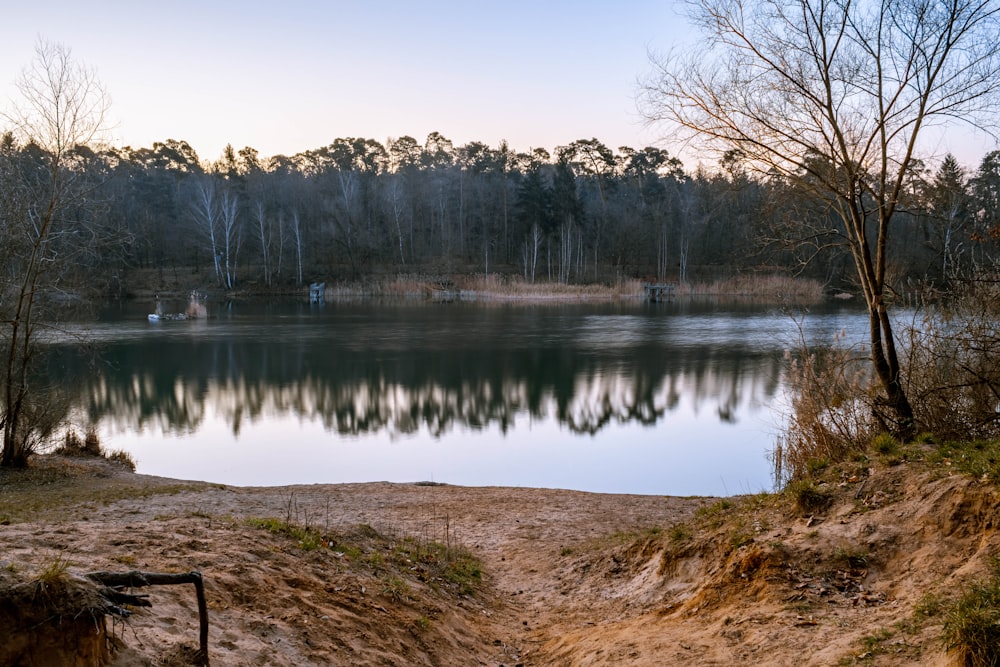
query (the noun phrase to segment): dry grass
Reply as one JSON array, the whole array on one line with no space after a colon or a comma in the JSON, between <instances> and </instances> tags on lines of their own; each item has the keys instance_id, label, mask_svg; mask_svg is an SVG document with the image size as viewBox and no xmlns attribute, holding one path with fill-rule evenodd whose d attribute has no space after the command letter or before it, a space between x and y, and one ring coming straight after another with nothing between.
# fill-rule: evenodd
<instances>
[{"instance_id":1,"label":"dry grass","mask_svg":"<svg viewBox=\"0 0 1000 667\"><path fill-rule=\"evenodd\" d=\"M69 429L66 433L62 444L53 452L58 455L72 457L98 457L121 465L133 473L137 468L136 460L129 452L122 450L105 450L97 434L92 429L88 429L83 438L73 429Z\"/></svg>"},{"instance_id":2,"label":"dry grass","mask_svg":"<svg viewBox=\"0 0 1000 667\"><path fill-rule=\"evenodd\" d=\"M902 374L906 391L914 410L917 429L923 441L939 443L936 450L956 450L981 476L997 477L996 442L1000 437L1000 304L1000 266L989 273L965 282L901 330ZM789 355L789 381L792 397L785 431L774 452L776 479L779 484L809 478L818 461L834 464L865 456L880 455L894 461L901 458L901 448L909 446L881 433L889 421L884 415L885 405L867 354L847 348L837 341L829 348L809 351L804 345L796 355Z\"/></svg>"},{"instance_id":3,"label":"dry grass","mask_svg":"<svg viewBox=\"0 0 1000 667\"><path fill-rule=\"evenodd\" d=\"M879 431L873 409L877 397L868 359L854 350L836 345L815 351L803 349L796 355L788 354L789 367L788 378L792 399L784 431L773 453L776 482L780 485L809 478L818 467L851 459L863 453Z\"/></svg>"},{"instance_id":4,"label":"dry grass","mask_svg":"<svg viewBox=\"0 0 1000 667\"><path fill-rule=\"evenodd\" d=\"M517 277L500 274L480 274L436 276L403 274L390 278L346 285L328 286L326 294L327 299L343 299L377 297L419 297L479 300L530 300L575 299L582 300L632 298L641 297L643 293L642 283L635 280L624 280L612 285L571 285L547 282L531 283Z\"/></svg>"},{"instance_id":5,"label":"dry grass","mask_svg":"<svg viewBox=\"0 0 1000 667\"><path fill-rule=\"evenodd\" d=\"M706 295L752 297L775 303L808 304L821 302L825 296L822 283L812 279L798 278L774 274L743 274L709 283L697 283L679 286L677 295Z\"/></svg>"},{"instance_id":6,"label":"dry grass","mask_svg":"<svg viewBox=\"0 0 1000 667\"><path fill-rule=\"evenodd\" d=\"M612 283L582 284L567 284L555 282L528 282L518 275L481 274L441 275L401 274L394 277L327 287L326 298L337 300L380 297L406 298L421 297L427 298L511 301L515 300L536 302L577 300L582 301L645 298L642 280L622 278ZM681 297L708 296L753 298L772 303L815 303L823 299L823 286L817 281L770 274L746 274L710 283L678 285L673 295Z\"/></svg>"},{"instance_id":7,"label":"dry grass","mask_svg":"<svg viewBox=\"0 0 1000 667\"><path fill-rule=\"evenodd\" d=\"M972 667L989 667L1000 665L1000 563L994 560L988 577L969 586L954 605L946 613L944 628L944 642L962 664Z\"/></svg>"},{"instance_id":8,"label":"dry grass","mask_svg":"<svg viewBox=\"0 0 1000 667\"><path fill-rule=\"evenodd\" d=\"M207 486L202 483L183 484L167 480L153 484L127 477L128 473L119 466L99 457L67 457L56 455L37 455L31 458L28 469L0 470L0 486L3 490L3 503L0 507L0 525L32 521L64 519L74 516L86 516L97 506L110 504L125 499L144 498L160 494L174 494Z\"/></svg>"}]
</instances>

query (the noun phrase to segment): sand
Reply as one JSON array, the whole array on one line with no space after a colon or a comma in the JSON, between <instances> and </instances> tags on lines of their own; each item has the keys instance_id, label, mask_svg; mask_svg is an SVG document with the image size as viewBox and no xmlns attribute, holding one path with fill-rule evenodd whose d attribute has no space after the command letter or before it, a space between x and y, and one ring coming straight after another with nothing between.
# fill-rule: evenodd
<instances>
[{"instance_id":1,"label":"sand","mask_svg":"<svg viewBox=\"0 0 1000 667\"><path fill-rule=\"evenodd\" d=\"M28 473L0 473L0 561L0 565L28 577L61 560L73 574L99 570L203 573L210 618L209 654L212 665L710 665L951 664L939 637L942 618L914 611L954 596L963 584L979 575L998 546L994 518L1000 502L992 484L901 466L842 481L835 502L823 513L803 517L774 495L727 499L594 494L560 490L382 483L243 488L138 475L100 459L48 459ZM112 625L119 642L113 665L187 665L198 640L198 614L191 586L144 588L154 605ZM482 575L455 584L425 555L431 543L441 544L446 558L469 552L478 559ZM271 526L311 526L321 544L308 549L293 535L261 527L260 518L271 518Z\"/></svg>"}]
</instances>

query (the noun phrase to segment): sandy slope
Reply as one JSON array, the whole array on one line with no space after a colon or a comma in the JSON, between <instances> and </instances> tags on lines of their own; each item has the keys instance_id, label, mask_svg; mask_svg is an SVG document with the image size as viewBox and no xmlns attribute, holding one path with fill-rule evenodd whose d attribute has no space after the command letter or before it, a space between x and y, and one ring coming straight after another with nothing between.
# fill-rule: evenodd
<instances>
[{"instance_id":1,"label":"sandy slope","mask_svg":"<svg viewBox=\"0 0 1000 667\"><path fill-rule=\"evenodd\" d=\"M774 498L712 499L589 494L555 490L380 484L238 488L133 475L101 461L46 463L29 476L0 475L0 515L11 522L0 527L0 563L29 574L62 557L73 570L201 571L205 577L211 622L210 651L212 665L710 665L949 664L937 637L941 618L913 611L950 596L997 552L996 515L1000 502L991 485L902 466L842 481L835 504L819 516L800 517ZM185 586L150 590L154 607L115 629L126 646L116 657L117 665L180 664L198 639L194 593ZM467 547L482 560L483 581L471 595L430 576L419 562L389 565L405 537ZM316 527L332 544L306 552L293 539L247 524L248 517L270 517Z\"/></svg>"}]
</instances>

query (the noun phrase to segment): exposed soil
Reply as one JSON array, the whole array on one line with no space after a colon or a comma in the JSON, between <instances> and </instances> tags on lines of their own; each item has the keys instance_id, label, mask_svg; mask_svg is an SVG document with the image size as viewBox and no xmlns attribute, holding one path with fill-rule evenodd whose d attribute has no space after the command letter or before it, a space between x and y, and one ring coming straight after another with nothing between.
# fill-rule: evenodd
<instances>
[{"instance_id":1,"label":"exposed soil","mask_svg":"<svg viewBox=\"0 0 1000 667\"><path fill-rule=\"evenodd\" d=\"M721 499L589 494L558 490L380 483L241 488L136 475L103 460L45 457L26 472L0 472L0 540L0 569L29 579L61 559L72 573L95 571L203 572L209 607L211 665L720 665L951 664L939 639L942 607L964 584L981 573L1000 544L996 531L1000 498L992 485L913 464L847 473L827 490L833 500L825 510L805 517L776 495ZM199 637L195 595L187 585L144 589L154 606L108 625L119 641L112 665L188 665ZM435 542L445 546L444 559L469 550L481 563L482 576L451 580L433 561L401 548ZM313 526L321 541L311 548L295 536L246 521L269 517L273 526Z\"/></svg>"}]
</instances>

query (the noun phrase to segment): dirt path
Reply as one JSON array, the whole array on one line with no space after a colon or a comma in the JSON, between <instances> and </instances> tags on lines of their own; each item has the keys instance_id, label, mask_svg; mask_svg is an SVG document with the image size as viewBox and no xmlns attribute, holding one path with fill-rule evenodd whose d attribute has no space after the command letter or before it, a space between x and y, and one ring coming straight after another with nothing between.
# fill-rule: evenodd
<instances>
[{"instance_id":1,"label":"dirt path","mask_svg":"<svg viewBox=\"0 0 1000 667\"><path fill-rule=\"evenodd\" d=\"M780 498L713 499L591 494L557 490L384 483L241 488L134 475L103 461L66 461L23 474L0 473L0 573L17 572L30 578L56 562L77 574L96 570L201 571L205 578L211 623L210 650L212 665L534 665L583 666L598 665L945 665L952 664L939 639L942 618L925 611L953 598L963 584L981 573L1000 547L995 517L1000 508L1000 493L982 481L904 466L850 476L836 486L830 508L814 516L795 515ZM151 591L152 608L113 628L125 646L117 652L116 666L188 664L198 636L194 593L177 586ZM478 558L482 572L447 570L468 551ZM312 526L305 537L288 528Z\"/></svg>"},{"instance_id":2,"label":"dirt path","mask_svg":"<svg viewBox=\"0 0 1000 667\"><path fill-rule=\"evenodd\" d=\"M127 474L98 463L79 466L73 478L42 485L40 493L85 498L88 487L97 500L83 500L63 509L41 512L46 518L1 527L2 562L30 572L62 558L76 572L99 570L203 571L211 609L214 665L273 664L469 664L533 664L532 655L564 626L585 627L608 618L609 601L568 595L564 589L566 556L618 534L668 526L685 519L706 501L661 497L589 494L572 491L380 483L251 488L228 487ZM326 534L348 533L361 523L381 534L464 546L481 560L487 585L479 595L455 600L416 595L399 609L392 609L393 597L325 552L305 552L246 525L246 518L275 518L291 524L314 526ZM154 593L155 608L123 632L127 646L116 665L149 664L153 660L183 662L180 645L190 645L197 637L190 592L162 589ZM411 625L431 617L432 641L389 630L389 625ZM26 491L7 485L0 495L0 516Z\"/></svg>"}]
</instances>

